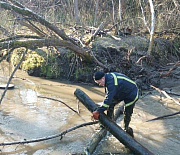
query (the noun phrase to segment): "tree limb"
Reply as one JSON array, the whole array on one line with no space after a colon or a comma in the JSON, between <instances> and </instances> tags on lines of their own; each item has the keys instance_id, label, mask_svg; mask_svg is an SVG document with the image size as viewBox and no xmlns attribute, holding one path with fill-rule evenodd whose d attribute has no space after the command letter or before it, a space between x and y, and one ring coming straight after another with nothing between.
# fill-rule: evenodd
<instances>
[{"instance_id":1,"label":"tree limb","mask_svg":"<svg viewBox=\"0 0 180 155\"><path fill-rule=\"evenodd\" d=\"M164 94L164 96L173 101L177 104L180 105L179 101L176 100L168 95L166 91L162 90L159 90L161 89L154 87L156 86L151 85L150 86L159 92L163 94Z\"/></svg>"},{"instance_id":2,"label":"tree limb","mask_svg":"<svg viewBox=\"0 0 180 155\"><path fill-rule=\"evenodd\" d=\"M63 39L66 40L68 40L74 43L75 43L72 39L67 36L63 30L59 30L58 27L55 26L46 20L42 17L38 15L31 10L27 8L26 8L19 3L19 4L21 7L16 6L8 3L0 1L0 7L5 9L6 10L11 10L15 11L15 12L27 17L29 17L33 19L35 21L42 24L43 25L47 27L54 32ZM18 2L13 0L13 2L16 2L17 3L16 5L18 4Z\"/></svg>"},{"instance_id":3,"label":"tree limb","mask_svg":"<svg viewBox=\"0 0 180 155\"><path fill-rule=\"evenodd\" d=\"M172 73L171 72L177 68L177 66L180 66L180 61L176 62L176 63L172 68L171 67L167 73L165 73L161 74L161 77L168 76Z\"/></svg>"},{"instance_id":4,"label":"tree limb","mask_svg":"<svg viewBox=\"0 0 180 155\"><path fill-rule=\"evenodd\" d=\"M57 99L47 97L41 96L36 96L40 98L45 98L51 100L57 101L62 103L63 104L76 113L77 113L79 112L75 110L68 105L62 101Z\"/></svg>"},{"instance_id":5,"label":"tree limb","mask_svg":"<svg viewBox=\"0 0 180 155\"><path fill-rule=\"evenodd\" d=\"M52 39L34 39L32 40L19 40L15 41L7 42L0 43L0 50L9 48L15 48L26 47L32 49L36 49L37 47L52 46L58 46L65 47L73 51L77 54L84 58L85 60L90 61L91 61L92 58L91 57L87 51L82 48L79 47L71 42L66 40Z\"/></svg>"},{"instance_id":6,"label":"tree limb","mask_svg":"<svg viewBox=\"0 0 180 155\"><path fill-rule=\"evenodd\" d=\"M4 96L5 96L7 90L12 78L13 78L13 76L18 68L19 68L24 59L25 55L26 54L28 49L26 47L26 49L23 53L23 55L20 61L12 73L9 79L5 89L2 95L0 101L0 105L2 101Z\"/></svg>"},{"instance_id":7,"label":"tree limb","mask_svg":"<svg viewBox=\"0 0 180 155\"><path fill-rule=\"evenodd\" d=\"M15 142L0 143L0 146L12 145L21 144L25 144L30 143L39 142L51 139L56 138L61 136L61 138L62 140L62 136L69 132L70 132L79 128L89 125L97 124L99 121L94 121L96 122L90 122L81 124L74 127L68 129L60 133L54 135L41 138L29 140L27 140Z\"/></svg>"},{"instance_id":8,"label":"tree limb","mask_svg":"<svg viewBox=\"0 0 180 155\"><path fill-rule=\"evenodd\" d=\"M1 44L1 42L12 41L19 39L25 38L32 39L44 39L42 37L31 35L14 35L16 36L12 36L5 39L1 39L0 42Z\"/></svg>"},{"instance_id":9,"label":"tree limb","mask_svg":"<svg viewBox=\"0 0 180 155\"><path fill-rule=\"evenodd\" d=\"M148 122L161 119L172 116L179 114L180 114L180 111L178 112L166 115L160 116L150 120L145 121Z\"/></svg>"},{"instance_id":10,"label":"tree limb","mask_svg":"<svg viewBox=\"0 0 180 155\"><path fill-rule=\"evenodd\" d=\"M104 25L103 21L99 26L98 28L91 37L85 44L86 46L89 45L92 40L95 39L95 38L99 31L103 29Z\"/></svg>"}]
</instances>

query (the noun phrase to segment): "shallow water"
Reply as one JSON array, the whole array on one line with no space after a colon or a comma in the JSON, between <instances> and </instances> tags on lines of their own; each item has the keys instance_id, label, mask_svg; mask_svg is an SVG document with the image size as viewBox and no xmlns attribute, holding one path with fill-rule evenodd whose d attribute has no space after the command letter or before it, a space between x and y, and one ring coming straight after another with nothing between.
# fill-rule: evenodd
<instances>
[{"instance_id":1,"label":"shallow water","mask_svg":"<svg viewBox=\"0 0 180 155\"><path fill-rule=\"evenodd\" d=\"M0 106L0 143L28 140L50 136L61 132L74 126L91 121L91 114L81 103L79 108L80 112L80 116L68 108L60 102L38 97L39 96L44 96L60 100L66 103L71 107L76 110L78 104L73 92L78 88L82 89L90 98L96 102L102 102L104 95L104 90L105 89L89 85L81 84L75 84L65 81L55 81L34 77L28 77L25 73L18 71L11 82L15 85L15 89L8 90ZM135 107L130 126L133 128L135 137L136 140L155 154L160 155L170 155L168 154L177 155L179 154L180 139L180 117L178 115L161 120L149 122L146 121L155 117L176 112L180 110L180 106L168 99L164 98L160 101L159 93L154 90L151 94L140 98ZM93 125L91 126L83 127L68 133L59 141L60 137L49 140L36 143L31 143L23 145L13 145L1 147L1 154L20 154L24 155L28 154L39 155L49 154L53 155L76 154L83 154L86 147L98 125ZM95 154L104 154L110 152L122 154L130 154L120 142L111 135L108 135L100 144L97 148ZM171 89L177 92L175 93L180 93L180 86L178 85ZM1 82L7 82L7 80L2 73L0 77ZM121 117L117 122L121 126ZM174 96L173 97L180 101L180 97ZM0 97L4 90L0 89ZM144 92L145 96L148 92Z\"/></svg>"}]
</instances>

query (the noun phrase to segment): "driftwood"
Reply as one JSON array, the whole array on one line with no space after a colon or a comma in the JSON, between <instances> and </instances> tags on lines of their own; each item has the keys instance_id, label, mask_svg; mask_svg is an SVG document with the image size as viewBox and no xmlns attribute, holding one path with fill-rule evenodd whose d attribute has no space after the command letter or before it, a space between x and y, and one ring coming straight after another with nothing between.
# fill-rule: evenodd
<instances>
[{"instance_id":1,"label":"driftwood","mask_svg":"<svg viewBox=\"0 0 180 155\"><path fill-rule=\"evenodd\" d=\"M52 98L42 96L38 96L36 97L43 98L51 100L60 102L73 111L78 114L79 114L79 112L75 110L68 105L64 102L60 100Z\"/></svg>"},{"instance_id":2,"label":"driftwood","mask_svg":"<svg viewBox=\"0 0 180 155\"><path fill-rule=\"evenodd\" d=\"M149 151L149 150L144 147L133 138L130 136L120 127L114 122L110 119L104 114L100 114L99 119L100 123L114 136L123 144L129 148L133 153L143 155L152 155L153 153ZM74 93L75 95L86 108L91 112L93 112L97 107L93 101L82 91L80 89L76 89L76 91Z\"/></svg>"},{"instance_id":3,"label":"driftwood","mask_svg":"<svg viewBox=\"0 0 180 155\"><path fill-rule=\"evenodd\" d=\"M150 120L146 121L147 122L148 122L161 119L172 116L179 114L180 114L180 111L178 112L166 115L160 116Z\"/></svg>"},{"instance_id":4,"label":"driftwood","mask_svg":"<svg viewBox=\"0 0 180 155\"><path fill-rule=\"evenodd\" d=\"M86 152L86 154L92 154L95 150L101 140L106 136L107 132L108 131L104 128L101 128L101 130L93 135L93 136L90 142L85 150ZM115 113L114 120L115 122L122 113L123 115L123 110L124 106L122 106L118 108Z\"/></svg>"},{"instance_id":5,"label":"driftwood","mask_svg":"<svg viewBox=\"0 0 180 155\"><path fill-rule=\"evenodd\" d=\"M179 101L176 100L168 95L166 91L162 90L159 90L161 89L154 87L156 86L151 85L150 86L159 92L161 93L159 94L162 94L169 99L173 101L177 104L180 105Z\"/></svg>"},{"instance_id":6,"label":"driftwood","mask_svg":"<svg viewBox=\"0 0 180 155\"><path fill-rule=\"evenodd\" d=\"M13 145L19 144L23 144L32 143L39 142L55 138L60 137L61 137L60 140L64 137L61 136L63 136L67 133L77 129L88 125L92 125L98 123L98 121L94 121L96 122L90 122L81 124L74 127L68 129L60 133L54 135L41 138L37 139L27 140L15 142L12 142L0 143L0 146Z\"/></svg>"}]
</instances>

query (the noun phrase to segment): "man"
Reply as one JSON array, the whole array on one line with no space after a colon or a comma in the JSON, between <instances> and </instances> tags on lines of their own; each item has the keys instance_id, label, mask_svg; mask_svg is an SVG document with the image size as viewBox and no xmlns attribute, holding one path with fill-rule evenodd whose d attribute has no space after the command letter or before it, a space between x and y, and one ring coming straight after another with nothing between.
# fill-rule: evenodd
<instances>
[{"instance_id":1,"label":"man","mask_svg":"<svg viewBox=\"0 0 180 155\"><path fill-rule=\"evenodd\" d=\"M138 89L136 83L133 81L128 77L126 75L114 72L110 73L105 73L101 71L99 71L94 74L94 81L101 86L104 86L105 88L106 96L104 100L102 105L95 111L94 110L93 115L94 119L98 120L99 116L99 113L103 113L106 109L107 110L107 114L112 120L113 118L114 106L120 102L123 101L125 102L124 117L124 130L133 137L133 131L129 126L129 124L131 120L131 116L133 112L133 109L135 105L135 103L138 99Z\"/></svg>"}]
</instances>

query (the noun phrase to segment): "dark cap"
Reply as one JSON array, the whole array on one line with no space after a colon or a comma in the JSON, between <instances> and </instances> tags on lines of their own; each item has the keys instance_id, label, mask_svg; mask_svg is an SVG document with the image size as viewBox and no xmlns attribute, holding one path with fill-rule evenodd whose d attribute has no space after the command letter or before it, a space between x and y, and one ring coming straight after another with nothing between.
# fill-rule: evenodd
<instances>
[{"instance_id":1,"label":"dark cap","mask_svg":"<svg viewBox=\"0 0 180 155\"><path fill-rule=\"evenodd\" d=\"M104 78L105 73L101 71L97 71L94 75L93 79L94 77L94 80L100 80L103 76Z\"/></svg>"}]
</instances>

